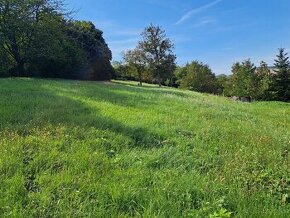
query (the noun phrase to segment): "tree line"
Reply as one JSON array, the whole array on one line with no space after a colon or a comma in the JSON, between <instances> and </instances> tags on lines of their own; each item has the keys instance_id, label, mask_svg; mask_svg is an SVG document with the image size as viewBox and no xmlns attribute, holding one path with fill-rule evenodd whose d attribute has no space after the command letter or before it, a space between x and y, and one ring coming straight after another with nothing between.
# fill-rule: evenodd
<instances>
[{"instance_id":1,"label":"tree line","mask_svg":"<svg viewBox=\"0 0 290 218\"><path fill-rule=\"evenodd\" d=\"M71 13L66 10L62 0L0 0L0 77L18 76L25 77L57 78L94 80L110 80L111 78L137 80L141 86L143 82L154 83L179 88L188 89L194 91L230 96L246 97L250 99L263 100L269 100L290 101L290 66L288 54L281 48L275 62L274 69L270 69L265 62L261 62L260 66L256 67L250 60L235 63L232 67L232 75L215 75L207 64L196 60L183 66L177 66L174 51L174 45L160 26L148 25L141 34L141 38L134 49L124 52L122 61L113 63L114 69L111 64L112 54L103 36L103 32L95 27L92 22L74 20L69 17Z\"/></svg>"},{"instance_id":2,"label":"tree line","mask_svg":"<svg viewBox=\"0 0 290 218\"><path fill-rule=\"evenodd\" d=\"M229 96L235 96L239 98L247 98L249 101L254 100L267 100L290 101L290 64L288 55L283 48L279 49L279 53L276 58L274 67L270 68L263 60L257 68L250 59L240 62L234 63L232 67L232 75L215 75L207 64L196 60L183 66L177 66L176 61L176 57L173 52L174 46L170 39L166 37L165 31L158 26L151 25L145 28L141 35L141 39L137 44L136 48L124 52L122 61L112 63L115 70L114 77L118 79L133 80L138 81L140 86L143 82L156 83L162 85L187 89L194 91Z\"/></svg>"},{"instance_id":3,"label":"tree line","mask_svg":"<svg viewBox=\"0 0 290 218\"><path fill-rule=\"evenodd\" d=\"M270 101L274 100L279 101L290 101L290 64L288 55L282 47L278 54L273 67L269 67L263 60L258 67L249 59L242 62L233 63L231 75L220 75L216 76L212 71L208 65L201 63L203 62L194 61L184 67L180 67L175 71L176 81L179 87L196 91L223 95L228 97L233 96L241 98L246 98L250 101L255 100L263 100Z\"/></svg>"},{"instance_id":4,"label":"tree line","mask_svg":"<svg viewBox=\"0 0 290 218\"><path fill-rule=\"evenodd\" d=\"M78 21L70 19L70 13L65 10L63 1L59 0L0 0L0 77L13 76L61 78L72 79L103 80L110 79L113 74L113 69L110 62L112 58L111 52L103 37L102 31L96 28L92 22L84 21Z\"/></svg>"}]
</instances>

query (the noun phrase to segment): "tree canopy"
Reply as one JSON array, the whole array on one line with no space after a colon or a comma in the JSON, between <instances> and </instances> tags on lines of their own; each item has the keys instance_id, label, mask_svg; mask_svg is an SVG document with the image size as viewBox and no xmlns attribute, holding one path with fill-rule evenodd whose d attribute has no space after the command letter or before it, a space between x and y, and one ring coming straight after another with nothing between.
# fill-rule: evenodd
<instances>
[{"instance_id":1,"label":"tree canopy","mask_svg":"<svg viewBox=\"0 0 290 218\"><path fill-rule=\"evenodd\" d=\"M164 30L159 26L155 26L151 24L141 33L142 39L139 43L139 47L145 54L146 59L156 81L160 85L172 76L174 71L176 67L176 62L175 64L176 57L173 51L174 46L170 39L166 35Z\"/></svg>"},{"instance_id":2,"label":"tree canopy","mask_svg":"<svg viewBox=\"0 0 290 218\"><path fill-rule=\"evenodd\" d=\"M139 83L142 87L143 78L143 74L145 70L147 63L146 59L146 55L142 49L139 48L141 47L134 48L136 49L126 51L123 58L124 58L126 64L127 62L128 66L130 66L134 68L134 70L136 70Z\"/></svg>"},{"instance_id":3,"label":"tree canopy","mask_svg":"<svg viewBox=\"0 0 290 218\"><path fill-rule=\"evenodd\" d=\"M290 64L288 55L282 47L280 50L279 48L279 55L278 53L277 58L275 61L276 72L274 86L273 88L275 92L275 96L277 100L288 101L290 101Z\"/></svg>"},{"instance_id":4,"label":"tree canopy","mask_svg":"<svg viewBox=\"0 0 290 218\"><path fill-rule=\"evenodd\" d=\"M0 75L5 76L28 76L51 77L102 80L109 79L113 70L110 63L112 56L111 52L102 36L102 31L98 30L91 22L81 21L73 21L67 17L64 7L63 1L59 0L0 0L0 61L1 65L0 70Z\"/></svg>"},{"instance_id":5,"label":"tree canopy","mask_svg":"<svg viewBox=\"0 0 290 218\"><path fill-rule=\"evenodd\" d=\"M254 96L255 92L254 82L255 80L255 74L256 68L254 64L252 63L250 59L243 61L242 63L238 62L233 65L232 68L232 72L233 74L231 78L232 80L232 95L234 95L242 97L248 97L252 98Z\"/></svg>"},{"instance_id":6,"label":"tree canopy","mask_svg":"<svg viewBox=\"0 0 290 218\"><path fill-rule=\"evenodd\" d=\"M181 68L177 71L177 76L179 80L180 85L182 88L186 88L193 91L203 92L210 93L217 93L217 83L215 75L209 67L209 66L198 61L192 61L191 63L186 65L185 67Z\"/></svg>"}]
</instances>

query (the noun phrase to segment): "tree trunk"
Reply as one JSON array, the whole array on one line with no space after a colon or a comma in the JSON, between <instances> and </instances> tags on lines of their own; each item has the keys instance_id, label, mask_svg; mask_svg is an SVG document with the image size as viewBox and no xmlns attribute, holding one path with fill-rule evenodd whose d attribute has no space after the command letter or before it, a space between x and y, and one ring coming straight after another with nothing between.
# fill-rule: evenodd
<instances>
[{"instance_id":1,"label":"tree trunk","mask_svg":"<svg viewBox=\"0 0 290 218\"><path fill-rule=\"evenodd\" d=\"M159 87L161 88L162 84L161 86L162 81L162 77L160 72L156 71L158 72L157 75L157 79Z\"/></svg>"},{"instance_id":2,"label":"tree trunk","mask_svg":"<svg viewBox=\"0 0 290 218\"><path fill-rule=\"evenodd\" d=\"M144 85L142 83L142 78L141 69L138 68L138 72L139 84L140 86Z\"/></svg>"},{"instance_id":3,"label":"tree trunk","mask_svg":"<svg viewBox=\"0 0 290 218\"><path fill-rule=\"evenodd\" d=\"M140 86L144 85L142 83L142 79L140 75L139 76L139 82Z\"/></svg>"},{"instance_id":4,"label":"tree trunk","mask_svg":"<svg viewBox=\"0 0 290 218\"><path fill-rule=\"evenodd\" d=\"M158 84L160 88L162 87L161 82L161 78L158 78Z\"/></svg>"}]
</instances>

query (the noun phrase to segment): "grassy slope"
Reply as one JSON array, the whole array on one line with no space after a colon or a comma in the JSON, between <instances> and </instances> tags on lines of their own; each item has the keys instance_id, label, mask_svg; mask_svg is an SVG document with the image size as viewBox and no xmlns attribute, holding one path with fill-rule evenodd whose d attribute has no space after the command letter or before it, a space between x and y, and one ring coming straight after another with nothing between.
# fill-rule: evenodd
<instances>
[{"instance_id":1,"label":"grassy slope","mask_svg":"<svg viewBox=\"0 0 290 218\"><path fill-rule=\"evenodd\" d=\"M45 217L81 217L85 216L104 217L129 216L160 217L207 217L216 213L230 212L237 217L289 217L290 213L289 195L290 173L289 155L290 147L290 105L283 103L256 103L250 104L233 102L224 98L191 92L149 86L140 88L131 84L120 84L66 81L58 81L23 79L1 79L0 84L0 216Z\"/></svg>"}]
</instances>

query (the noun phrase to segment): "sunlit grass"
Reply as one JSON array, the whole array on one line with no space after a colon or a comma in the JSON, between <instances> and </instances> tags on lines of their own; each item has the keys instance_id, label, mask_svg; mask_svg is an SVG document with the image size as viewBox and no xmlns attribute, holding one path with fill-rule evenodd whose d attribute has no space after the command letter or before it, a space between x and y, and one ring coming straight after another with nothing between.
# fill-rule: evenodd
<instances>
[{"instance_id":1,"label":"sunlit grass","mask_svg":"<svg viewBox=\"0 0 290 218\"><path fill-rule=\"evenodd\" d=\"M29 217L205 217L213 216L258 217L290 217L290 164L289 160L290 142L290 104L274 102L238 103L221 97L149 85L140 87L134 82L122 82L104 83L69 81L58 81L27 79L1 79L0 84L0 216Z\"/></svg>"}]
</instances>

